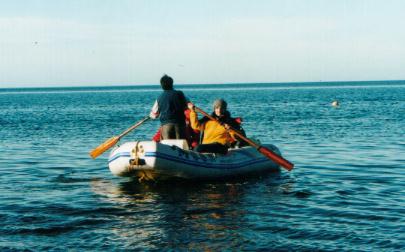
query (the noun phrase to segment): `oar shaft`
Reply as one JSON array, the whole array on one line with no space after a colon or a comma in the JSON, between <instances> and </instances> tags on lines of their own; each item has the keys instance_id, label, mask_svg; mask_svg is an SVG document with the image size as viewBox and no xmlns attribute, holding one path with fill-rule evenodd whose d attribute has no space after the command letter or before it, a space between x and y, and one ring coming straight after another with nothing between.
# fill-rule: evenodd
<instances>
[{"instance_id":1,"label":"oar shaft","mask_svg":"<svg viewBox=\"0 0 405 252\"><path fill-rule=\"evenodd\" d=\"M119 139L126 135L133 130L151 118L148 116L144 118L140 121L126 130L118 136Z\"/></svg>"},{"instance_id":2,"label":"oar shaft","mask_svg":"<svg viewBox=\"0 0 405 252\"><path fill-rule=\"evenodd\" d=\"M90 155L93 159L97 157L103 153L107 150L112 147L124 136L139 126L146 121L150 119L150 117L148 116L143 119L129 128L119 135L117 136L112 137L104 142L104 143L100 145L94 149L90 152Z\"/></svg>"},{"instance_id":3,"label":"oar shaft","mask_svg":"<svg viewBox=\"0 0 405 252\"><path fill-rule=\"evenodd\" d=\"M282 157L278 155L269 149L263 146L258 147L258 151L267 157L283 167L289 171L291 171L293 168L294 166L295 165L290 162Z\"/></svg>"},{"instance_id":4,"label":"oar shaft","mask_svg":"<svg viewBox=\"0 0 405 252\"><path fill-rule=\"evenodd\" d=\"M236 130L232 128L228 129L230 130L236 135L253 147L258 148L261 146L259 145L253 141L243 136L243 134ZM195 107L195 110L200 113L207 117L211 120L217 121L219 122L218 120L207 113L205 112L201 109L197 107Z\"/></svg>"}]
</instances>

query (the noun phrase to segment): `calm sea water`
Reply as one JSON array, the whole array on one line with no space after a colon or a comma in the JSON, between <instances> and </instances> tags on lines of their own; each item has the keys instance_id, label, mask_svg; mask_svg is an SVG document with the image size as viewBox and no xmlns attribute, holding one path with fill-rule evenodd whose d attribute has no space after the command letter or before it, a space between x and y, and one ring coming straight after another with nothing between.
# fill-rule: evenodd
<instances>
[{"instance_id":1,"label":"calm sea water","mask_svg":"<svg viewBox=\"0 0 405 252\"><path fill-rule=\"evenodd\" d=\"M93 161L87 153L108 138L121 132L145 116L160 92L159 86L80 88L0 89L0 250L5 251L65 251L176 250L211 251L228 250L327 251L404 251L405 244L405 82L394 82L297 83L291 84L189 85L176 86L200 107L210 111L213 99L223 97L228 101L231 114L244 118L244 127L249 136L278 146L286 158L296 164L293 171L231 181L191 183L184 182L144 184L111 175L107 166L107 153ZM152 121L138 128L122 140L150 139L158 126L158 121ZM334 108L329 104L336 99L340 101L340 107Z\"/></svg>"}]
</instances>

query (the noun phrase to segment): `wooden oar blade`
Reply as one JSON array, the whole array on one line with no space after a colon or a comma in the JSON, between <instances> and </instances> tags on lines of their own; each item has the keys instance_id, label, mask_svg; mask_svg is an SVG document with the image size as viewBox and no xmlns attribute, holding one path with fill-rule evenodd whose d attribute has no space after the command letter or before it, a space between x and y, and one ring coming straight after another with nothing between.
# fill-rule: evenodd
<instances>
[{"instance_id":1,"label":"wooden oar blade","mask_svg":"<svg viewBox=\"0 0 405 252\"><path fill-rule=\"evenodd\" d=\"M119 137L115 136L107 140L102 144L97 147L90 152L90 156L94 159L116 144L119 140Z\"/></svg>"},{"instance_id":2,"label":"wooden oar blade","mask_svg":"<svg viewBox=\"0 0 405 252\"><path fill-rule=\"evenodd\" d=\"M273 152L269 149L263 146L262 146L257 150L261 153L267 157L283 167L287 170L290 171L293 169L294 165L279 155Z\"/></svg>"}]
</instances>

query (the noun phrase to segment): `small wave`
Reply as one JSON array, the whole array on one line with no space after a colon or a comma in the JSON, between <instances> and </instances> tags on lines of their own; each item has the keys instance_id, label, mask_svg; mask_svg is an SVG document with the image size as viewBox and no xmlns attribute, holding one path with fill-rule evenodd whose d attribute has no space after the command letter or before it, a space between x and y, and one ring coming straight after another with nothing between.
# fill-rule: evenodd
<instances>
[{"instance_id":1,"label":"small wave","mask_svg":"<svg viewBox=\"0 0 405 252\"><path fill-rule=\"evenodd\" d=\"M287 191L283 191L283 194L292 195L296 197L297 198L307 198L314 194L311 191L307 190L301 190L299 191L293 191L291 192Z\"/></svg>"},{"instance_id":2,"label":"small wave","mask_svg":"<svg viewBox=\"0 0 405 252\"><path fill-rule=\"evenodd\" d=\"M194 215L209 214L213 214L224 215L225 213L223 209L219 208L198 208L194 209L186 210L185 213L187 215Z\"/></svg>"},{"instance_id":3,"label":"small wave","mask_svg":"<svg viewBox=\"0 0 405 252\"><path fill-rule=\"evenodd\" d=\"M68 175L60 174L62 175L58 175L57 177L50 180L51 182L64 183L72 183L89 182L91 181L95 178L77 178L66 176Z\"/></svg>"},{"instance_id":4,"label":"small wave","mask_svg":"<svg viewBox=\"0 0 405 252\"><path fill-rule=\"evenodd\" d=\"M336 192L336 193L342 196L346 196L351 195L355 193L355 191L351 190L339 190L337 191Z\"/></svg>"},{"instance_id":5,"label":"small wave","mask_svg":"<svg viewBox=\"0 0 405 252\"><path fill-rule=\"evenodd\" d=\"M53 235L65 233L76 230L82 229L86 227L92 226L100 224L105 223L105 220L97 219L87 219L85 220L75 221L63 224L53 225L42 227L27 228L13 229L12 230L7 232L9 234L25 234L46 235Z\"/></svg>"}]
</instances>

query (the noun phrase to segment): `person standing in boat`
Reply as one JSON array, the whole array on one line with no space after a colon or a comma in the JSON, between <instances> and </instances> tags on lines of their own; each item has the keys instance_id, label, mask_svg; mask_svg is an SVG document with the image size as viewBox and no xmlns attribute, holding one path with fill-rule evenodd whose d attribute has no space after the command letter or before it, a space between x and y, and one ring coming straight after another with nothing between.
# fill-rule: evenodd
<instances>
[{"instance_id":1,"label":"person standing in boat","mask_svg":"<svg viewBox=\"0 0 405 252\"><path fill-rule=\"evenodd\" d=\"M228 132L229 126L243 133L243 129L240 127L240 123L236 119L232 118L229 111L227 111L227 105L226 101L222 99L214 100L213 107L214 111L211 116L221 121L219 122L204 117L199 121L196 113L194 109L194 105L190 101L188 104L188 108L191 110L190 115L190 119L191 127L196 130L200 130L203 135L202 143L197 146L195 150L198 152L205 152L225 154L227 153L230 146L237 141L236 136L229 131Z\"/></svg>"},{"instance_id":2,"label":"person standing in boat","mask_svg":"<svg viewBox=\"0 0 405 252\"><path fill-rule=\"evenodd\" d=\"M155 102L150 113L150 118L155 119L160 118L161 126L160 130L161 136L161 140L168 139L185 139L185 118L184 111L187 107L187 100L185 96L182 91L174 90L173 87L173 80L169 75L164 75L160 80L161 88L162 86L163 91Z\"/></svg>"}]
</instances>

